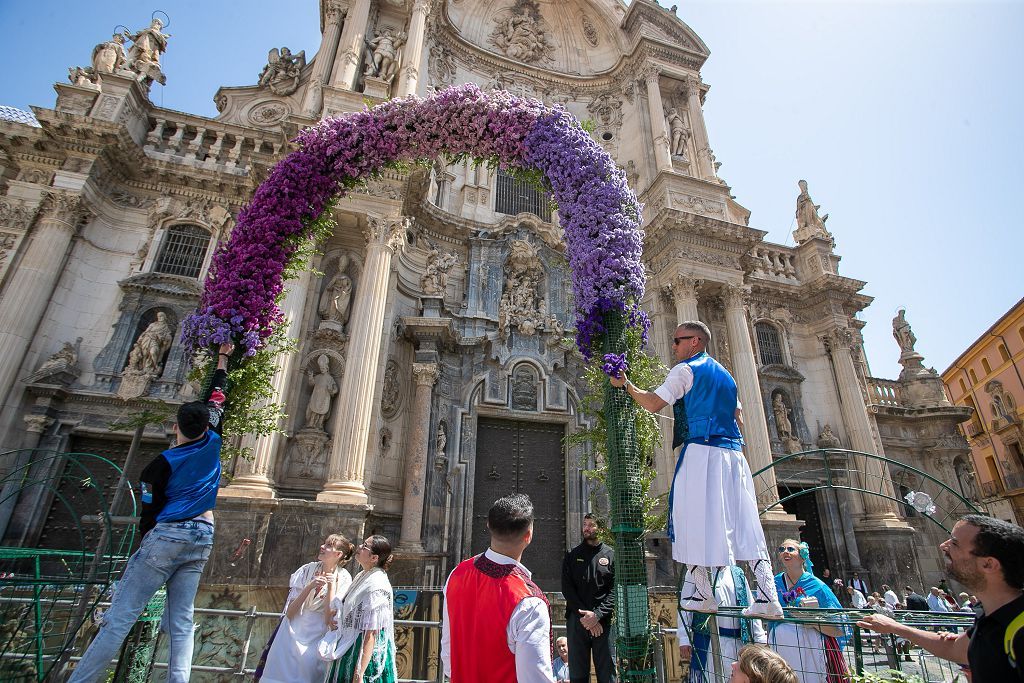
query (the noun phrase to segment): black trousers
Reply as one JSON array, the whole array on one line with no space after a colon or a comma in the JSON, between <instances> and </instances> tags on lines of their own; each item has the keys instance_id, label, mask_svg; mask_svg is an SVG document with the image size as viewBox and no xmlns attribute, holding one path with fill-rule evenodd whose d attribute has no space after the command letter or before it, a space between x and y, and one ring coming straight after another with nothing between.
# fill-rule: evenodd
<instances>
[{"instance_id":1,"label":"black trousers","mask_svg":"<svg viewBox=\"0 0 1024 683\"><path fill-rule=\"evenodd\" d=\"M571 683L586 683L590 680L591 660L592 655L597 677L598 683L615 683L616 679L612 653L612 643L610 635L610 624L604 626L602 635L594 638L580 623L579 615L569 615L567 622L568 659Z\"/></svg>"}]
</instances>

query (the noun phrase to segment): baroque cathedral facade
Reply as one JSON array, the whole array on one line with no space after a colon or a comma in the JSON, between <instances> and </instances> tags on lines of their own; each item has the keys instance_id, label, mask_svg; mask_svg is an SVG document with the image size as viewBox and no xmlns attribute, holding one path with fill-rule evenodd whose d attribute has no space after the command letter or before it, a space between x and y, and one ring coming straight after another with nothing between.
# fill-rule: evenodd
<instances>
[{"instance_id":1,"label":"baroque cathedral facade","mask_svg":"<svg viewBox=\"0 0 1024 683\"><path fill-rule=\"evenodd\" d=\"M230 234L234 218L300 129L371 103L470 82L561 105L593 126L593 135L623 169L643 204L652 352L668 363L675 321L699 318L712 329L712 353L735 374L744 411L745 453L754 472L790 454L821 448L848 449L900 460L957 488L956 464L970 458L956 427L969 411L948 405L939 379L897 335L906 371L896 381L871 378L856 314L870 304L862 281L841 275L834 240L801 182L794 247L769 243L718 173L702 110L709 88L700 75L710 50L673 10L639 0L320 0L322 43L272 50L257 84L218 89L214 119L160 108L148 96L150 82L162 79L160 55L175 48L158 26L95 47L91 66L75 68L50 108L5 112L0 123L0 430L4 447L97 453L123 463L131 434L109 426L147 399L177 404L196 396L180 341L181 321L196 305L214 248ZM299 350L281 359L275 387L288 415L278 435L241 439L254 458L229 463L218 505L217 544L205 577L210 586L284 586L291 571L332 531L356 538L378 531L398 542L397 583L438 586L457 561L486 547L485 513L493 499L512 490L528 492L537 504L536 540L524 559L545 589L557 591L561 552L577 543L581 519L591 504L588 454L564 441L581 427L582 361L571 342L572 303L557 214L542 191L496 168L437 160L432 166L387 172L354 190L333 208L336 227L307 272L291 283L283 306ZM836 577L858 571L874 584L939 580L941 531L899 501L917 485L878 459L836 456L849 476L840 484L881 494L821 487L821 453L786 460L757 478L770 544L801 532ZM23 496L0 509L5 543L57 544L67 523L45 498ZM663 534L649 537L652 582L670 584L672 568ZM149 426L130 476L168 443L169 424ZM666 492L676 463L666 440L654 459L656 493Z\"/></svg>"}]
</instances>

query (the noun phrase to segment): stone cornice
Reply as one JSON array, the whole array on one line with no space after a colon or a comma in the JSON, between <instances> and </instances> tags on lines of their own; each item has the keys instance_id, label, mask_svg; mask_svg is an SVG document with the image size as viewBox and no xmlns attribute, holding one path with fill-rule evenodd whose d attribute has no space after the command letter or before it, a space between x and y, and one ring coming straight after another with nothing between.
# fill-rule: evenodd
<instances>
[{"instance_id":1,"label":"stone cornice","mask_svg":"<svg viewBox=\"0 0 1024 683\"><path fill-rule=\"evenodd\" d=\"M146 272L121 280L118 284L125 291L153 292L176 298L189 299L198 299L203 289L197 280L169 274Z\"/></svg>"}]
</instances>

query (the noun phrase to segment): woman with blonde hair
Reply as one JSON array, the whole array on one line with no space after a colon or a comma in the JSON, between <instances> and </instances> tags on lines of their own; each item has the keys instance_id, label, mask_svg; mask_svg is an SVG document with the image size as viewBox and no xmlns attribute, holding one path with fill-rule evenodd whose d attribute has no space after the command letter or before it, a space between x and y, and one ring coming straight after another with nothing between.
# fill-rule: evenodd
<instances>
[{"instance_id":1,"label":"woman with blonde hair","mask_svg":"<svg viewBox=\"0 0 1024 683\"><path fill-rule=\"evenodd\" d=\"M740 650L737 661L732 664L732 674L728 683L800 683L795 673L782 656L765 646L751 643Z\"/></svg>"},{"instance_id":2,"label":"woman with blonde hair","mask_svg":"<svg viewBox=\"0 0 1024 683\"><path fill-rule=\"evenodd\" d=\"M282 619L271 638L255 678L262 683L294 683L298 682L321 683L327 675L329 665L318 656L317 645L333 623L332 602L345 595L352 581L352 576L342 567L351 559L353 544L342 534L331 534L320 547L317 560L303 565L292 574L289 583L289 592Z\"/></svg>"},{"instance_id":3,"label":"woman with blonde hair","mask_svg":"<svg viewBox=\"0 0 1024 683\"><path fill-rule=\"evenodd\" d=\"M390 542L384 536L374 535L369 537L357 548L355 558L363 570L356 575L348 592L343 598L333 601L337 610L336 627L320 641L319 652L321 657L334 663L327 679L329 683L394 683L397 679L394 633L394 593L386 572L393 559Z\"/></svg>"}]
</instances>

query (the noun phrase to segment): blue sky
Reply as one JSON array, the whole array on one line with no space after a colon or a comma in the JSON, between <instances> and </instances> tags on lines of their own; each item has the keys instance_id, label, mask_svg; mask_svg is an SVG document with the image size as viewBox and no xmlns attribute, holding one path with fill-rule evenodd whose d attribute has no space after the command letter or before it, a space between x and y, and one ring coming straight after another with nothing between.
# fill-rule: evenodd
<instances>
[{"instance_id":1,"label":"blue sky","mask_svg":"<svg viewBox=\"0 0 1024 683\"><path fill-rule=\"evenodd\" d=\"M768 240L791 245L798 179L807 178L811 195L831 217L827 225L836 238L842 274L867 281L865 292L876 299L864 314L868 356L874 376L894 377L900 372L890 322L898 306L905 306L927 364L942 370L1024 294L1016 270L1021 260L1020 220L1012 204L1024 181L1024 137L1021 133L1024 2L964 1L777 2L768 0L664 0L705 40L712 52L702 76L712 87L705 108L711 144L737 199L752 211L751 226L769 231ZM218 86L254 84L271 47L287 46L314 55L319 45L318 0L224 2L164 0L158 6L170 16L172 40L163 61L169 83L153 87L152 100L161 107L214 116L213 96ZM0 0L0 40L8 55L0 72L0 105L52 107L52 82L66 80L67 66L88 64L93 45L109 37L119 23L135 30L149 23L152 7L122 0L88 3Z\"/></svg>"}]
</instances>

